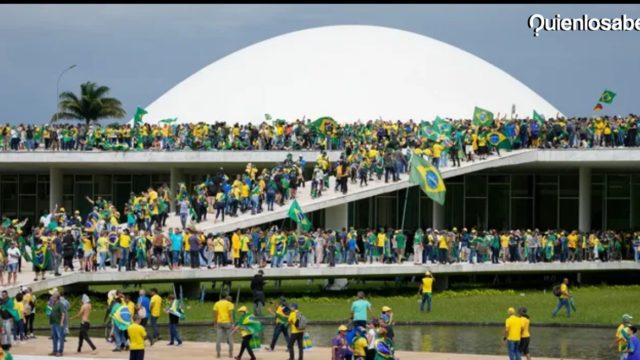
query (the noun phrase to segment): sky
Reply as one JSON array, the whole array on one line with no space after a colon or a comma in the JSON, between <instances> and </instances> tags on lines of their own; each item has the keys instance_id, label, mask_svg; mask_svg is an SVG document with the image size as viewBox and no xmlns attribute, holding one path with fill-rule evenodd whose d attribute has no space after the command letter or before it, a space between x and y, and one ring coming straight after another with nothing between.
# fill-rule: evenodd
<instances>
[{"instance_id":1,"label":"sky","mask_svg":"<svg viewBox=\"0 0 640 360\"><path fill-rule=\"evenodd\" d=\"M207 65L235 51L275 36L312 27L352 24L387 26L425 35L461 48L497 66L525 84L568 116L592 116L594 105L605 88L617 93L615 101L598 114L608 115L638 113L640 97L634 89L640 81L640 31L616 32L590 31L541 31L536 38L528 24L529 17L537 13L551 19L557 14L566 17L616 18L625 14L631 18L640 18L640 5L553 5L547 4L523 5L361 5L316 4L312 5L218 5L32 5L0 5L0 123L47 123L56 109L57 97L56 83L61 72L70 65L78 64L61 78L59 90L79 92L81 82L92 81L111 88L110 95L121 100L130 120L137 106L145 107L180 82Z\"/></svg>"}]
</instances>

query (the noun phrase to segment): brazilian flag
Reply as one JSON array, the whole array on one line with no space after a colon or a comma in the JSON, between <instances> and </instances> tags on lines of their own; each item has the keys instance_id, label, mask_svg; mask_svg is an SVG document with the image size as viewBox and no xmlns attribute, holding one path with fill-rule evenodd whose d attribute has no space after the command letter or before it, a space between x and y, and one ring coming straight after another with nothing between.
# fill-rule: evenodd
<instances>
[{"instance_id":1,"label":"brazilian flag","mask_svg":"<svg viewBox=\"0 0 640 360\"><path fill-rule=\"evenodd\" d=\"M534 109L533 114L533 120L537 122L541 125L542 125L545 119L544 118L541 114L537 113Z\"/></svg>"},{"instance_id":2,"label":"brazilian flag","mask_svg":"<svg viewBox=\"0 0 640 360\"><path fill-rule=\"evenodd\" d=\"M435 141L438 139L439 135L434 129L432 125L426 121L422 121L420 126L419 135L433 141Z\"/></svg>"},{"instance_id":3,"label":"brazilian flag","mask_svg":"<svg viewBox=\"0 0 640 360\"><path fill-rule=\"evenodd\" d=\"M159 121L159 123L162 123L169 124L177 121L177 118L167 118L169 119L164 119Z\"/></svg>"},{"instance_id":4,"label":"brazilian flag","mask_svg":"<svg viewBox=\"0 0 640 360\"><path fill-rule=\"evenodd\" d=\"M599 97L599 102L610 104L612 103L614 98L616 95L617 94L612 91L608 90L604 90L604 91L600 98Z\"/></svg>"},{"instance_id":5,"label":"brazilian flag","mask_svg":"<svg viewBox=\"0 0 640 360\"><path fill-rule=\"evenodd\" d=\"M21 316L20 315L15 308L14 302L14 298L10 297L5 303L0 306L0 309L10 314L16 322L20 320Z\"/></svg>"},{"instance_id":6,"label":"brazilian flag","mask_svg":"<svg viewBox=\"0 0 640 360\"><path fill-rule=\"evenodd\" d=\"M412 153L411 160L411 172L409 180L410 183L419 185L426 195L439 204L443 206L445 202L446 190L445 185L438 169L429 164L425 159L418 155Z\"/></svg>"},{"instance_id":7,"label":"brazilian flag","mask_svg":"<svg viewBox=\"0 0 640 360\"><path fill-rule=\"evenodd\" d=\"M132 316L130 312L128 307L122 304L118 303L114 305L111 315L112 320L115 327L125 332L132 323Z\"/></svg>"},{"instance_id":8,"label":"brazilian flag","mask_svg":"<svg viewBox=\"0 0 640 360\"><path fill-rule=\"evenodd\" d=\"M139 107L137 107L136 112L134 116L134 127L138 127L142 124L143 120L142 121L143 116L147 114L148 113L146 110Z\"/></svg>"},{"instance_id":9,"label":"brazilian flag","mask_svg":"<svg viewBox=\"0 0 640 360\"><path fill-rule=\"evenodd\" d=\"M36 248L33 252L33 265L40 270L45 270L49 267L50 259L50 252L45 244L41 244L36 246Z\"/></svg>"},{"instance_id":10,"label":"brazilian flag","mask_svg":"<svg viewBox=\"0 0 640 360\"><path fill-rule=\"evenodd\" d=\"M252 334L260 334L263 330L263 325L256 319L254 315L249 313L244 313L246 314L242 315L238 321L238 326L244 330L249 332Z\"/></svg>"},{"instance_id":11,"label":"brazilian flag","mask_svg":"<svg viewBox=\"0 0 640 360\"><path fill-rule=\"evenodd\" d=\"M494 117L493 113L487 110L480 108L476 106L474 110L473 119L473 124L479 126L489 126L493 125Z\"/></svg>"},{"instance_id":12,"label":"brazilian flag","mask_svg":"<svg viewBox=\"0 0 640 360\"><path fill-rule=\"evenodd\" d=\"M300 224L304 231L308 231L312 228L312 224L308 218L304 213L298 203L296 198L294 200L290 207L288 214L291 219L297 223Z\"/></svg>"},{"instance_id":13,"label":"brazilian flag","mask_svg":"<svg viewBox=\"0 0 640 360\"><path fill-rule=\"evenodd\" d=\"M174 315L180 318L180 320L185 320L186 316L183 310L182 306L182 302L180 300L174 299L169 309L169 313Z\"/></svg>"},{"instance_id":14,"label":"brazilian flag","mask_svg":"<svg viewBox=\"0 0 640 360\"><path fill-rule=\"evenodd\" d=\"M443 119L438 116L434 121L433 124L433 129L435 129L439 134L448 135L449 135L453 127L450 123Z\"/></svg>"},{"instance_id":15,"label":"brazilian flag","mask_svg":"<svg viewBox=\"0 0 640 360\"><path fill-rule=\"evenodd\" d=\"M338 124L337 123L332 117L325 116L319 118L311 123L310 127L315 129L320 132L324 134L328 133L327 125L331 126L332 130L336 128Z\"/></svg>"},{"instance_id":16,"label":"brazilian flag","mask_svg":"<svg viewBox=\"0 0 640 360\"><path fill-rule=\"evenodd\" d=\"M511 149L511 144L509 140L502 132L496 131L491 131L486 134L486 139L488 143L497 148L502 149Z\"/></svg>"}]
</instances>

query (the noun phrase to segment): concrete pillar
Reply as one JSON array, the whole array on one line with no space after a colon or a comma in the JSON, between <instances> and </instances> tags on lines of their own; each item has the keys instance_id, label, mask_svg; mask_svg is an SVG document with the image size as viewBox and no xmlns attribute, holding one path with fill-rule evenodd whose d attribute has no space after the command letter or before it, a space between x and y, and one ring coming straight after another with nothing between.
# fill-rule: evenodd
<instances>
[{"instance_id":1,"label":"concrete pillar","mask_svg":"<svg viewBox=\"0 0 640 360\"><path fill-rule=\"evenodd\" d=\"M50 193L50 203L49 207L52 211L56 204L62 207L63 195L63 184L64 178L62 169L50 167L49 171Z\"/></svg>"},{"instance_id":2,"label":"concrete pillar","mask_svg":"<svg viewBox=\"0 0 640 360\"><path fill-rule=\"evenodd\" d=\"M440 230L445 228L445 208L434 201L433 203L432 228Z\"/></svg>"},{"instance_id":3,"label":"concrete pillar","mask_svg":"<svg viewBox=\"0 0 640 360\"><path fill-rule=\"evenodd\" d=\"M340 205L334 206L330 208L325 209L325 228L337 231L339 231L343 228L348 229L348 202Z\"/></svg>"},{"instance_id":4,"label":"concrete pillar","mask_svg":"<svg viewBox=\"0 0 640 360\"><path fill-rule=\"evenodd\" d=\"M176 206L175 199L179 189L179 183L184 181L184 174L182 169L173 167L170 170L170 186L171 194L173 198L170 204L170 209L173 214L176 210Z\"/></svg>"},{"instance_id":5,"label":"concrete pillar","mask_svg":"<svg viewBox=\"0 0 640 360\"><path fill-rule=\"evenodd\" d=\"M579 232L587 232L591 230L591 187L592 183L591 174L591 168L585 167L580 167L579 172Z\"/></svg>"}]
</instances>

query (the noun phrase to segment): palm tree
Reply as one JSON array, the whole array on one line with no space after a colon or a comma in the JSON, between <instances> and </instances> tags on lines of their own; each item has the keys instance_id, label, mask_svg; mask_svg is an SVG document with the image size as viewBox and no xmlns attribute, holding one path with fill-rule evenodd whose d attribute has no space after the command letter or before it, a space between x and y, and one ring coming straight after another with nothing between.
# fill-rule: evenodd
<instances>
[{"instance_id":1,"label":"palm tree","mask_svg":"<svg viewBox=\"0 0 640 360\"><path fill-rule=\"evenodd\" d=\"M52 121L62 119L85 120L87 127L92 122L96 122L102 119L109 118L123 118L126 114L125 110L122 108L122 104L117 98L105 97L110 90L108 86L99 86L93 82L81 83L81 90L79 98L76 94L69 92L64 92L59 95L59 108L62 110L52 116Z\"/></svg>"}]
</instances>

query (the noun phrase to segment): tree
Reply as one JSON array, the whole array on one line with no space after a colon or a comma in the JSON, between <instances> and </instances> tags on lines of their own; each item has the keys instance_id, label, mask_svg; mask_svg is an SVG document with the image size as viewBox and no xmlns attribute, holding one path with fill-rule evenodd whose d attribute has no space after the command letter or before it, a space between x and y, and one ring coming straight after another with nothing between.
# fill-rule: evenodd
<instances>
[{"instance_id":1,"label":"tree","mask_svg":"<svg viewBox=\"0 0 640 360\"><path fill-rule=\"evenodd\" d=\"M122 104L117 98L106 97L110 89L106 86L99 86L93 82L86 82L81 85L80 97L71 92L62 92L59 97L59 109L62 110L52 116L52 122L61 119L84 120L87 126L102 119L109 118L124 118L127 112L122 108Z\"/></svg>"}]
</instances>

